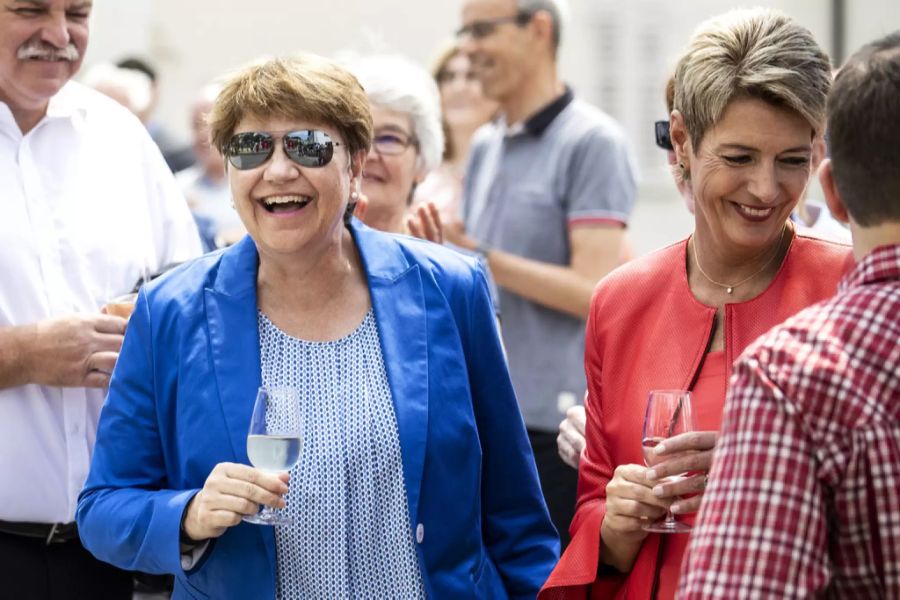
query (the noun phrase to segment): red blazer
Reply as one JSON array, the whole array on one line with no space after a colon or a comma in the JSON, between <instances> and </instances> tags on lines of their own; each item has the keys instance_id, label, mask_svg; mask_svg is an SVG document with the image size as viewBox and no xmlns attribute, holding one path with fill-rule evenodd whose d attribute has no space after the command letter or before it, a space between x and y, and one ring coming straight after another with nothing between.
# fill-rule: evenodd
<instances>
[{"instance_id":1,"label":"red blazer","mask_svg":"<svg viewBox=\"0 0 900 600\"><path fill-rule=\"evenodd\" d=\"M600 527L605 514L605 487L619 464L643 464L640 437L647 396L651 389L691 389L708 347L716 310L697 301L689 288L686 270L686 239L619 268L604 279L595 290L587 327L585 364L589 393L586 434L587 446L579 468L577 511L570 527L571 542L538 596L539 600L587 598L650 598L655 575L660 534L652 534L646 538L629 575L597 575L600 556ZM795 235L782 266L769 287L757 297L743 303L726 305L724 323L726 361L729 367L752 340L807 306L834 295L840 278L852 264L850 249L844 245Z\"/></svg>"}]
</instances>

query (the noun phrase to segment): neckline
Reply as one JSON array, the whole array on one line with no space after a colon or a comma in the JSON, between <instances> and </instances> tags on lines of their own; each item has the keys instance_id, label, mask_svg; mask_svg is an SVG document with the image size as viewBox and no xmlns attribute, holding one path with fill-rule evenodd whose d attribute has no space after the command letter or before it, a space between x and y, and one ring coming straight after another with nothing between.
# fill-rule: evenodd
<instances>
[{"instance_id":1,"label":"neckline","mask_svg":"<svg viewBox=\"0 0 900 600\"><path fill-rule=\"evenodd\" d=\"M286 338L291 341L310 346L326 346L341 345L351 341L355 338L360 336L369 324L369 320L374 320L374 308L370 306L359 324L351 331L347 334L339 338L332 340L309 340L290 335L272 322L266 314L261 309L257 308L258 320L262 319L263 323L267 325L281 336Z\"/></svg>"}]
</instances>

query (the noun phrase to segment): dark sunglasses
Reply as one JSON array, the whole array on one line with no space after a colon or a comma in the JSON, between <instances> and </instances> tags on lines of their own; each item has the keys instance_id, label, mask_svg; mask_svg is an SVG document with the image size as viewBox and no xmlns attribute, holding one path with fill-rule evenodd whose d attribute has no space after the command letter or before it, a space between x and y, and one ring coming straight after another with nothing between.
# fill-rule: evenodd
<instances>
[{"instance_id":1,"label":"dark sunglasses","mask_svg":"<svg viewBox=\"0 0 900 600\"><path fill-rule=\"evenodd\" d=\"M286 133L281 136L284 152L292 160L301 166L317 168L327 165L333 157L334 147L340 144L331 140L328 134L319 130L298 130ZM274 152L277 136L267 132L243 132L234 135L224 148L224 153L231 165L240 170L254 169L267 161Z\"/></svg>"},{"instance_id":2,"label":"dark sunglasses","mask_svg":"<svg viewBox=\"0 0 900 600\"><path fill-rule=\"evenodd\" d=\"M460 27L456 32L456 37L461 38L465 36L470 36L474 39L482 39L491 35L499 25L506 23L513 23L520 27L526 25L531 19L533 15L529 12L520 12L515 15L484 20L474 21L467 25Z\"/></svg>"},{"instance_id":3,"label":"dark sunglasses","mask_svg":"<svg viewBox=\"0 0 900 600\"><path fill-rule=\"evenodd\" d=\"M674 148L671 139L669 129L669 120L661 120L654 123L655 129L655 140L657 146L665 150L674 151Z\"/></svg>"}]
</instances>

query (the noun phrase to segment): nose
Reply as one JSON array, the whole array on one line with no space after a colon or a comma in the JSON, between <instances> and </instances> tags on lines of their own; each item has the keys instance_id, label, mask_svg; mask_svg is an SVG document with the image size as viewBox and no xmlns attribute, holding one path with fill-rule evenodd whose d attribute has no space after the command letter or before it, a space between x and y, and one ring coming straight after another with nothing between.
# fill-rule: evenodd
<instances>
[{"instance_id":1,"label":"nose","mask_svg":"<svg viewBox=\"0 0 900 600\"><path fill-rule=\"evenodd\" d=\"M774 203L778 196L778 183L777 176L774 165L761 165L752 173L748 189L748 191L761 202L764 204L770 204Z\"/></svg>"},{"instance_id":2,"label":"nose","mask_svg":"<svg viewBox=\"0 0 900 600\"><path fill-rule=\"evenodd\" d=\"M273 156L269 159L264 172L264 178L266 182L276 183L290 181L295 179L300 176L300 166L287 156L281 144L277 144Z\"/></svg>"},{"instance_id":3,"label":"nose","mask_svg":"<svg viewBox=\"0 0 900 600\"><path fill-rule=\"evenodd\" d=\"M69 24L65 13L61 11L51 11L46 17L43 27L41 29L41 40L59 49L63 49L67 47L71 40L71 35L69 31Z\"/></svg>"}]
</instances>

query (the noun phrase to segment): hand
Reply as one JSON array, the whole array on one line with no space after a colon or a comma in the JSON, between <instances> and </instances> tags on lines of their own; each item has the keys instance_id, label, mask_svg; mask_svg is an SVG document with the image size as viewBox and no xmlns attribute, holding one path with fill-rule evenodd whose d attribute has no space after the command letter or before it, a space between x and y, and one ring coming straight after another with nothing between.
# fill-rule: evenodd
<instances>
[{"instance_id":1,"label":"hand","mask_svg":"<svg viewBox=\"0 0 900 600\"><path fill-rule=\"evenodd\" d=\"M460 248L472 251L475 251L478 246L477 242L472 238L466 234L464 222L457 220L444 225L444 240Z\"/></svg>"},{"instance_id":2,"label":"hand","mask_svg":"<svg viewBox=\"0 0 900 600\"><path fill-rule=\"evenodd\" d=\"M655 496L652 492L653 483L646 478L647 468L635 464L619 465L606 488L606 513L602 527L607 533L633 540L642 540L648 533L641 528L643 524L654 521L663 516L670 505L671 500Z\"/></svg>"},{"instance_id":3,"label":"hand","mask_svg":"<svg viewBox=\"0 0 900 600\"><path fill-rule=\"evenodd\" d=\"M438 210L435 204L429 201L419 205L412 213L407 216L405 222L408 233L413 236L440 244L443 244L443 227L441 218Z\"/></svg>"},{"instance_id":4,"label":"hand","mask_svg":"<svg viewBox=\"0 0 900 600\"><path fill-rule=\"evenodd\" d=\"M713 453L717 438L717 431L685 432L665 440L652 450L656 455L665 459L648 471L648 479L656 484L652 492L659 497L667 499L692 494L697 494L689 498L679 499L672 504L671 511L676 514L696 512L699 508L705 488L706 478L712 465ZM689 477L670 483L658 483L661 478L680 475L684 473L692 473Z\"/></svg>"},{"instance_id":5,"label":"hand","mask_svg":"<svg viewBox=\"0 0 900 600\"><path fill-rule=\"evenodd\" d=\"M269 473L243 464L227 463L218 463L208 477L202 489L192 499L188 505L183 523L184 531L190 539L198 542L221 536L227 529L240 523L243 516L255 514L259 511L259 505L263 504L276 508L282 508L286 505L283 497L288 491L288 473Z\"/></svg>"},{"instance_id":6,"label":"hand","mask_svg":"<svg viewBox=\"0 0 900 600\"><path fill-rule=\"evenodd\" d=\"M585 447L585 435L586 415L584 406L574 405L567 410L565 419L559 424L559 434L557 438L558 450L559 455L564 462L573 468L578 469L581 455Z\"/></svg>"},{"instance_id":7,"label":"hand","mask_svg":"<svg viewBox=\"0 0 900 600\"><path fill-rule=\"evenodd\" d=\"M101 315L75 315L39 322L33 325L33 334L25 345L26 365L29 381L37 384L58 387L107 387L123 341L127 320L117 316Z\"/></svg>"}]
</instances>

